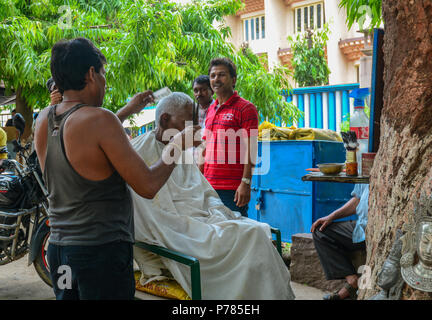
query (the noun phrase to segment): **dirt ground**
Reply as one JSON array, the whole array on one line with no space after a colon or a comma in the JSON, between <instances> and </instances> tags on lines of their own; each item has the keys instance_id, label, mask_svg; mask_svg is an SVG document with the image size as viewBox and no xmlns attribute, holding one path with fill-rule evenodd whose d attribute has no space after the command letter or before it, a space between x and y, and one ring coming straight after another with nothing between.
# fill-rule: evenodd
<instances>
[{"instance_id":1,"label":"dirt ground","mask_svg":"<svg viewBox=\"0 0 432 320\"><path fill-rule=\"evenodd\" d=\"M34 269L33 265L27 266L27 261L28 257L27 255L16 261L0 267L0 300L54 300L55 298L52 288L45 284L39 277ZM318 289L292 282L291 284L296 296L296 300L321 300L324 293ZM152 300L158 300L158 297L147 295L143 293L140 298Z\"/></svg>"},{"instance_id":2,"label":"dirt ground","mask_svg":"<svg viewBox=\"0 0 432 320\"><path fill-rule=\"evenodd\" d=\"M45 284L39 277L33 265L27 266L28 256L26 255L20 259L9 264L0 266L0 300L40 300L55 299L55 298L52 288Z\"/></svg>"}]
</instances>

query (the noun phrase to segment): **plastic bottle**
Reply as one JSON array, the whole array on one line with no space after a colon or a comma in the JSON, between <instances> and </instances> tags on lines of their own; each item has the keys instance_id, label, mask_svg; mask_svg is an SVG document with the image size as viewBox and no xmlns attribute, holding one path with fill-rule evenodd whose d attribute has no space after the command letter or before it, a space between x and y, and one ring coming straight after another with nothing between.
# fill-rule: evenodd
<instances>
[{"instance_id":1,"label":"plastic bottle","mask_svg":"<svg viewBox=\"0 0 432 320\"><path fill-rule=\"evenodd\" d=\"M362 154L368 152L369 136L369 119L364 110L364 100L369 94L369 88L362 88L360 89L353 89L349 96L350 97L354 98L354 112L350 119L350 131L355 131L359 145L358 151L356 154L358 166L358 171L361 176L361 170Z\"/></svg>"}]
</instances>

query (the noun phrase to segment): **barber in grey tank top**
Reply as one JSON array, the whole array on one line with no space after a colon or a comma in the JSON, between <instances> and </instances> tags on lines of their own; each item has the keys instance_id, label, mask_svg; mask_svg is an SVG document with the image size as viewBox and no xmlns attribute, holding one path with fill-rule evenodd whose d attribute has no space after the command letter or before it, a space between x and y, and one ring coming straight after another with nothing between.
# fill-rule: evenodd
<instances>
[{"instance_id":1,"label":"barber in grey tank top","mask_svg":"<svg viewBox=\"0 0 432 320\"><path fill-rule=\"evenodd\" d=\"M144 198L152 199L168 179L175 165L173 156L175 149L183 148L182 142L186 135L194 134L200 126L190 127L172 137L158 162L149 168L133 149L121 124L129 115L139 112L147 104L153 101L152 92L148 91L136 94L129 103L115 114L102 107L106 87L105 70L106 59L100 50L89 40L81 38L58 42L53 46L51 54L51 74L57 86L64 94L60 104L45 108L38 116L35 129L35 147L49 194L49 216L51 231L47 255L55 295L57 299L67 300L88 299L134 299L135 285L133 270L133 254L134 232L132 203L127 185ZM70 286L64 286L64 275L71 277Z\"/></svg>"}]
</instances>

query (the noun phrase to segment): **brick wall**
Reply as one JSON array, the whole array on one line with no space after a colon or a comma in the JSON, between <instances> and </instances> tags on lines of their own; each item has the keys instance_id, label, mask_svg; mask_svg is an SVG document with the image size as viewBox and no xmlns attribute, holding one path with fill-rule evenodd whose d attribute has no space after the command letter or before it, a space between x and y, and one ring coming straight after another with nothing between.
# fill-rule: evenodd
<instances>
[{"instance_id":1,"label":"brick wall","mask_svg":"<svg viewBox=\"0 0 432 320\"><path fill-rule=\"evenodd\" d=\"M245 3L245 5L244 9L237 12L237 15L245 14L254 12L262 10L264 10L264 0L243 0L243 3Z\"/></svg>"}]
</instances>

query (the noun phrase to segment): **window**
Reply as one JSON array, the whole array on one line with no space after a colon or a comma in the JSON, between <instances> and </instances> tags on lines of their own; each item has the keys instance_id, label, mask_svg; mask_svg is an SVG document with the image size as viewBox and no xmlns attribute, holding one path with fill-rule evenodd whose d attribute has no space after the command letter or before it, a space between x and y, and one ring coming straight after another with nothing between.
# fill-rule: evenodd
<instances>
[{"instance_id":1,"label":"window","mask_svg":"<svg viewBox=\"0 0 432 320\"><path fill-rule=\"evenodd\" d=\"M314 26L314 9L315 9L312 5L310 8L310 24L308 25L313 26Z\"/></svg>"},{"instance_id":2,"label":"window","mask_svg":"<svg viewBox=\"0 0 432 320\"><path fill-rule=\"evenodd\" d=\"M309 26L308 21L308 7L305 7L304 10L304 30L308 29L309 28L308 24Z\"/></svg>"},{"instance_id":3,"label":"window","mask_svg":"<svg viewBox=\"0 0 432 320\"><path fill-rule=\"evenodd\" d=\"M254 40L265 39L265 17L263 16L257 16L259 17L254 17L246 19L243 20L244 41L248 42L250 40Z\"/></svg>"},{"instance_id":4,"label":"window","mask_svg":"<svg viewBox=\"0 0 432 320\"><path fill-rule=\"evenodd\" d=\"M322 6L323 5L319 4L317 6L317 27L318 29L322 27L321 18L321 10Z\"/></svg>"},{"instance_id":5,"label":"window","mask_svg":"<svg viewBox=\"0 0 432 320\"><path fill-rule=\"evenodd\" d=\"M247 20L246 19L244 23L245 29L245 41L249 41L249 21Z\"/></svg>"},{"instance_id":6,"label":"window","mask_svg":"<svg viewBox=\"0 0 432 320\"><path fill-rule=\"evenodd\" d=\"M301 9L297 9L297 32L301 32Z\"/></svg>"},{"instance_id":7,"label":"window","mask_svg":"<svg viewBox=\"0 0 432 320\"><path fill-rule=\"evenodd\" d=\"M325 22L323 18L324 16L323 7L323 3L318 3L310 5L303 7L295 8L294 19L295 32L303 32L309 29L313 29L317 28L318 29L322 28L322 27Z\"/></svg>"}]
</instances>

